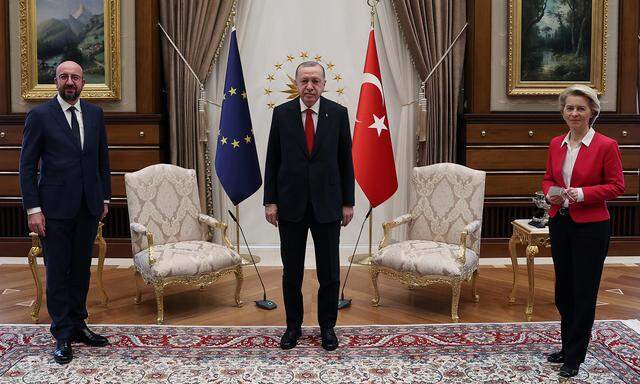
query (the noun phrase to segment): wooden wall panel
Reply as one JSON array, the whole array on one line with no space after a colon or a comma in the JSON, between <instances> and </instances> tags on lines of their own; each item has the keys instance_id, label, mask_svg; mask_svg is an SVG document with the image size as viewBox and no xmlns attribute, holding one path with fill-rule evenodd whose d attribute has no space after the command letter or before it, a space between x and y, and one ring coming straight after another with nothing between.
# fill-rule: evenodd
<instances>
[{"instance_id":1,"label":"wooden wall panel","mask_svg":"<svg viewBox=\"0 0 640 384\"><path fill-rule=\"evenodd\" d=\"M162 108L162 91L160 35L160 31L157 25L159 18L158 0L136 0L136 15L135 19L136 25L136 90L137 94L136 103L137 113L160 113Z\"/></svg>"},{"instance_id":2,"label":"wooden wall panel","mask_svg":"<svg viewBox=\"0 0 640 384\"><path fill-rule=\"evenodd\" d=\"M19 177L17 173L12 173L10 174L0 174L0 196L7 198L17 198L12 200L18 200L22 194L20 192ZM124 174L112 174L111 178L112 188L112 197L124 197L126 194L124 184Z\"/></svg>"},{"instance_id":3,"label":"wooden wall panel","mask_svg":"<svg viewBox=\"0 0 640 384\"><path fill-rule=\"evenodd\" d=\"M10 95L11 91L10 80L10 59L9 20L9 1L1 1L0 4L0 115L7 114L10 112Z\"/></svg>"},{"instance_id":4,"label":"wooden wall panel","mask_svg":"<svg viewBox=\"0 0 640 384\"><path fill-rule=\"evenodd\" d=\"M465 92L467 96L469 112L478 113L490 113L491 66L491 25L492 21L491 12L491 0L470 0L466 2L468 6L467 13L467 19L470 23L469 29L467 35L467 57L474 58L465 62L466 67Z\"/></svg>"},{"instance_id":5,"label":"wooden wall panel","mask_svg":"<svg viewBox=\"0 0 640 384\"><path fill-rule=\"evenodd\" d=\"M141 169L149 165L155 164L160 162L160 156L158 150L120 148L122 149L109 149L110 168L112 172L121 171L133 171ZM19 167L20 148L7 148L0 147L0 171L16 171Z\"/></svg>"},{"instance_id":6,"label":"wooden wall panel","mask_svg":"<svg viewBox=\"0 0 640 384\"><path fill-rule=\"evenodd\" d=\"M541 190L541 184L544 174L545 173L488 173L486 177L485 196L490 198L501 197L505 198L516 197L525 197L532 196L535 191ZM640 175L637 173L625 173L624 177L626 190L623 196L637 198L640 189Z\"/></svg>"},{"instance_id":7,"label":"wooden wall panel","mask_svg":"<svg viewBox=\"0 0 640 384\"><path fill-rule=\"evenodd\" d=\"M619 7L619 45L618 68L618 93L617 97L618 113L638 113L638 78L639 64L638 60L639 54L639 46L638 36L640 36L640 5L638 0L620 0ZM611 78L609 81L616 80Z\"/></svg>"},{"instance_id":8,"label":"wooden wall panel","mask_svg":"<svg viewBox=\"0 0 640 384\"><path fill-rule=\"evenodd\" d=\"M529 146L521 147L498 147L500 146L486 147L476 146L474 147L467 147L466 160L467 166L475 169L479 169L487 171L504 170L543 171L546 169L546 164L548 153L547 147L533 147ZM624 170L640 169L640 146L623 146L620 148Z\"/></svg>"}]
</instances>

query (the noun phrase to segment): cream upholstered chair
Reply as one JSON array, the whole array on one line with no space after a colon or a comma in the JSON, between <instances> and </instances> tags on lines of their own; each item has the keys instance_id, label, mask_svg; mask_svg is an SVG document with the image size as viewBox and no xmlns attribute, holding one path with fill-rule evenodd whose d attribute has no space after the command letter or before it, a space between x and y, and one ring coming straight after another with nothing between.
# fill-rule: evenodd
<instances>
[{"instance_id":1,"label":"cream upholstered chair","mask_svg":"<svg viewBox=\"0 0 640 384\"><path fill-rule=\"evenodd\" d=\"M163 303L163 288L172 284L184 284L202 287L211 284L226 274L234 273L236 280L235 301L238 306L242 305L239 296L243 279L241 257L234 250L226 234L228 225L200 212L200 202L195 171L166 164L156 164L135 172L125 174L125 181L136 281L136 303L140 303L141 293L139 282L140 275L146 283L154 286L157 302L157 323L162 325L164 308ZM212 237L210 231L213 227L221 230L225 246L211 242Z\"/></svg>"},{"instance_id":2,"label":"cream upholstered chair","mask_svg":"<svg viewBox=\"0 0 640 384\"><path fill-rule=\"evenodd\" d=\"M452 286L451 318L455 322L459 321L458 306L461 283L472 279L472 292L475 303L479 300L475 287L480 249L481 224L485 189L485 172L471 169L461 165L449 163L441 163L428 166L413 168L411 212L383 224L384 236L376 253L372 255L370 270L374 291L373 306L379 305L378 275L382 273L400 280L412 288L426 286L435 283L446 283ZM403 224L408 224L407 241L390 243L391 229Z\"/></svg>"}]
</instances>

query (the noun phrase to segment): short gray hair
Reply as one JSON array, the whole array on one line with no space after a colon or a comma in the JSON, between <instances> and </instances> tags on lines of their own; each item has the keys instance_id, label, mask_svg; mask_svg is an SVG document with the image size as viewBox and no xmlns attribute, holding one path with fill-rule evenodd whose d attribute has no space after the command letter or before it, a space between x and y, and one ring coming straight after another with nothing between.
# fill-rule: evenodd
<instances>
[{"instance_id":1,"label":"short gray hair","mask_svg":"<svg viewBox=\"0 0 640 384\"><path fill-rule=\"evenodd\" d=\"M319 63L315 61L305 61L298 65L295 72L295 77L297 80L298 70L302 67L309 67L320 66L322 70L322 74L324 79L325 77L325 70L323 66Z\"/></svg>"},{"instance_id":2,"label":"short gray hair","mask_svg":"<svg viewBox=\"0 0 640 384\"><path fill-rule=\"evenodd\" d=\"M586 85L582 84L574 84L564 89L560 94L558 99L561 113L564 109L566 104L566 100L568 96L581 96L585 97L588 101L590 109L593 111L593 115L590 119L590 126L592 126L599 115L600 111L600 102L598 98L597 92L592 88Z\"/></svg>"}]
</instances>

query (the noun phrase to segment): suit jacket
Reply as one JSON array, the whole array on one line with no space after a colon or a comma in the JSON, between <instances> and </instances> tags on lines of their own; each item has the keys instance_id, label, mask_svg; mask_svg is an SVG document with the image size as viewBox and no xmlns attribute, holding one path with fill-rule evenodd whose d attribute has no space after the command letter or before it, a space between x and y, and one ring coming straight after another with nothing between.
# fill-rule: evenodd
<instances>
[{"instance_id":1,"label":"suit jacket","mask_svg":"<svg viewBox=\"0 0 640 384\"><path fill-rule=\"evenodd\" d=\"M349 120L346 108L321 96L313 151L309 154L304 133L299 97L274 108L267 151L264 188L264 204L278 204L278 219L294 222L302 220L304 216L309 202L311 202L316 220L322 224L342 219L342 206L354 206L354 176L351 152L351 140Z\"/></svg>"},{"instance_id":2,"label":"suit jacket","mask_svg":"<svg viewBox=\"0 0 640 384\"><path fill-rule=\"evenodd\" d=\"M25 210L40 206L46 218L67 219L75 217L81 205L81 197L85 197L87 206L91 214L98 217L102 214L104 201L111 198L110 174L106 133L102 108L80 99L84 131L84 149L74 136L57 99L53 99L32 109L26 116L20 160L20 183ZM37 170L40 161L40 172L38 177Z\"/></svg>"},{"instance_id":3,"label":"suit jacket","mask_svg":"<svg viewBox=\"0 0 640 384\"><path fill-rule=\"evenodd\" d=\"M606 205L606 200L611 200L624 193L625 188L621 158L620 152L616 141L608 137L596 132L589 146L581 144L571 177L571 187L582 188L585 201L569 204L569 214L574 221L579 223L603 221L610 218ZM565 135L561 135L552 139L549 147L548 160L542 186L545 196L552 185L566 188L562 173L562 168L567 152L567 146L561 146ZM553 204L548 214L553 218L561 206Z\"/></svg>"}]
</instances>

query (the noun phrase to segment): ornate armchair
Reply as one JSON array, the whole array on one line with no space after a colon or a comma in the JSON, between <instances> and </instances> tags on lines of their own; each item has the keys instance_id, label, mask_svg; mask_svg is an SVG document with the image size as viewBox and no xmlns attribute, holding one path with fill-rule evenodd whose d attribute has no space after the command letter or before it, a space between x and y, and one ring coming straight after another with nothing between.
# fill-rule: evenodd
<instances>
[{"instance_id":1,"label":"ornate armchair","mask_svg":"<svg viewBox=\"0 0 640 384\"><path fill-rule=\"evenodd\" d=\"M437 283L449 284L452 289L451 317L454 322L458 321L458 305L462 281L471 281L473 298L476 303L479 299L475 285L478 273L478 261L480 248L481 225L485 187L485 172L450 163L441 163L428 166L414 168L412 179L412 207L409 213L383 224L384 235L377 252L371 256L370 273L374 290L373 306L378 306L380 299L377 276L381 273L400 280L411 289ZM408 225L408 240L390 243L390 235L393 228L404 224Z\"/></svg>"},{"instance_id":2,"label":"ornate armchair","mask_svg":"<svg viewBox=\"0 0 640 384\"><path fill-rule=\"evenodd\" d=\"M195 171L166 164L156 164L133 173L125 174L125 180L137 292L135 301L138 305L141 299L140 276L148 284L153 284L157 301L157 323L162 324L164 315L163 300L163 291L166 286L174 284L186 284L201 288L214 282L226 274L233 273L236 279L235 301L238 306L242 305L239 296L243 279L241 257L234 250L226 234L227 228L226 224L200 212L200 202ZM212 243L210 229L221 229L224 246Z\"/></svg>"}]
</instances>

